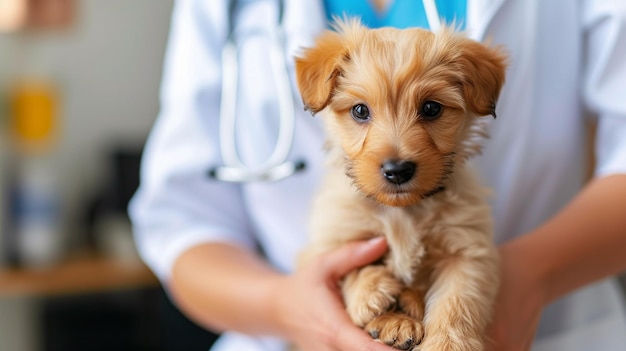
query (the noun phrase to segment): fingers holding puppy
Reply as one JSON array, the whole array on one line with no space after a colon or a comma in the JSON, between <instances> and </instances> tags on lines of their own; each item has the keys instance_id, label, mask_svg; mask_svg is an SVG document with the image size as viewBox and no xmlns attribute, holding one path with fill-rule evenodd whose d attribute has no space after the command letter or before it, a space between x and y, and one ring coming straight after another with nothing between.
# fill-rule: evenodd
<instances>
[{"instance_id":1,"label":"fingers holding puppy","mask_svg":"<svg viewBox=\"0 0 626 351\"><path fill-rule=\"evenodd\" d=\"M280 319L285 331L285 336L295 344L292 350L309 351L353 351L357 350L380 351L392 351L389 347L376 342L361 329L353 324L346 312L342 302L339 282L347 273L379 259L387 250L387 244L383 237L366 241L356 241L345 244L321 254L308 252L307 257L301 260L299 269L292 275L284 277L283 284L279 289L284 298L277 301L277 315Z\"/></svg>"}]
</instances>

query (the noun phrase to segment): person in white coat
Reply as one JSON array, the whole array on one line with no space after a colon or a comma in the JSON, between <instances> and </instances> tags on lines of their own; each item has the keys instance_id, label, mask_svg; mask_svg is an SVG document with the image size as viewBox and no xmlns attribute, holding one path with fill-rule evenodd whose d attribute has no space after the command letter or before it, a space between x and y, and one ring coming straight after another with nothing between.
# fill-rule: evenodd
<instances>
[{"instance_id":1,"label":"person in white coat","mask_svg":"<svg viewBox=\"0 0 626 351\"><path fill-rule=\"evenodd\" d=\"M278 100L268 47L273 43L269 34L277 27L278 2L273 0L241 0L233 17L227 0L178 0L175 5L161 93L162 109L147 143L142 164L141 185L129 208L140 254L157 275L180 308L203 327L224 332L213 350L282 350L289 340L308 350L389 350L349 323L336 290L336 281L349 270L377 259L387 249L383 240L349 244L294 273L295 256L305 243L308 206L322 172L324 134L320 122L303 111L295 85L293 57L328 25L322 1L285 0L281 25L286 33L284 55L295 111L294 139L287 161L305 161L306 168L280 180L238 183L218 181L207 174L224 162L220 152L220 104L222 96L222 50L233 27L239 54L236 136L238 156L250 168L260 167L273 151L278 131ZM491 350L626 351L626 316L623 296L613 276L626 270L626 2L609 0L468 0L465 27L470 37L506 47L511 60L498 108L498 118L489 127L491 136L482 155L472 160L494 194L492 201L496 236L502 259L502 284L489 336L493 341ZM586 178L587 123L596 121L595 169L591 181Z\"/></svg>"}]
</instances>

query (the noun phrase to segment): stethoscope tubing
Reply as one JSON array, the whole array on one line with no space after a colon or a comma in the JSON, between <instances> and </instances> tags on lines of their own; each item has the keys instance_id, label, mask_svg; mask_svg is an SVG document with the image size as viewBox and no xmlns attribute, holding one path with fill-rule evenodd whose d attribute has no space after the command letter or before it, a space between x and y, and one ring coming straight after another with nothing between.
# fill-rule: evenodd
<instances>
[{"instance_id":1,"label":"stethoscope tubing","mask_svg":"<svg viewBox=\"0 0 626 351\"><path fill-rule=\"evenodd\" d=\"M304 161L292 162L287 160L293 143L295 124L295 115L293 95L289 78L284 47L284 36L282 25L282 1L279 1L279 23L270 31L271 43L269 52L271 69L277 94L279 113L279 126L278 135L274 149L268 159L257 168L253 169L246 165L239 156L237 149L236 126L239 60L233 25L236 7L236 0L231 3L230 20L230 33L222 51L222 94L221 98L219 136L220 152L224 166L211 168L209 174L212 178L223 181L234 182L275 181L285 178L296 172L303 170L305 165Z\"/></svg>"}]
</instances>

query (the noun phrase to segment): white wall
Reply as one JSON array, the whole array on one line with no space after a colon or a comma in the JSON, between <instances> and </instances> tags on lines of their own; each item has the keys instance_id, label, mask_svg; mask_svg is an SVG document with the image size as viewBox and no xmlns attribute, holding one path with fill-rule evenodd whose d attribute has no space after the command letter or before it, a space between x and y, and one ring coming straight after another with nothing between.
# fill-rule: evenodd
<instances>
[{"instance_id":1,"label":"white wall","mask_svg":"<svg viewBox=\"0 0 626 351\"><path fill-rule=\"evenodd\" d=\"M85 196L93 192L106 172L106 150L115 143L139 144L143 142L158 112L158 90L172 4L173 0L78 0L77 21L72 28L57 33L21 34L0 34L0 93L12 78L33 72L53 78L61 87L63 108L61 126L61 138L54 155L60 193L63 194L66 231L71 232L73 222ZM33 300L0 298L0 351L9 344L12 351L29 351L37 348Z\"/></svg>"}]
</instances>

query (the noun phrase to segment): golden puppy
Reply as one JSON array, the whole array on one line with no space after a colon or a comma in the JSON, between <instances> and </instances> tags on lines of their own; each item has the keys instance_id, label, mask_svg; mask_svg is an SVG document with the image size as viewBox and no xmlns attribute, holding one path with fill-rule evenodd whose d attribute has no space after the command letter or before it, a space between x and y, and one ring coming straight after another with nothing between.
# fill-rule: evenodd
<instances>
[{"instance_id":1,"label":"golden puppy","mask_svg":"<svg viewBox=\"0 0 626 351\"><path fill-rule=\"evenodd\" d=\"M297 81L306 107L313 113L322 112L328 136L328 169L322 188L314 202L311 223L311 243L300 258L305 261L312 256L331 250L347 242L384 234L391 249L381 262L364 267L347 275L342 284L342 291L348 313L356 325L364 328L374 338L400 349L415 349L424 351L483 350L484 330L490 319L492 306L498 287L497 252L492 243L492 221L485 191L465 160L480 151L479 137L483 136L479 116L495 115L495 106L505 75L505 57L497 50L468 39L448 28L434 34L422 29L399 30L390 28L369 30L356 21L338 22L335 31L327 31L296 60Z\"/></svg>"}]
</instances>

